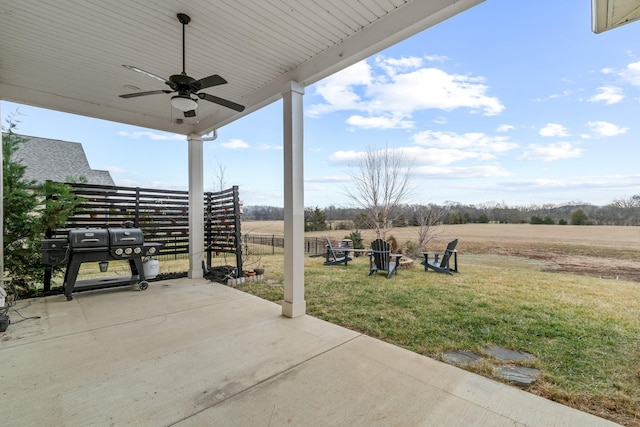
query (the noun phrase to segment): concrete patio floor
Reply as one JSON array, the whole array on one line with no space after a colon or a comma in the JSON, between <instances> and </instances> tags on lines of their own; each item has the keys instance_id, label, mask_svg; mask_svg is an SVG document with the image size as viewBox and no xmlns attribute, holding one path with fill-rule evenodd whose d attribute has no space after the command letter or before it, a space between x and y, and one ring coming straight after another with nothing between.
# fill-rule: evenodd
<instances>
[{"instance_id":1,"label":"concrete patio floor","mask_svg":"<svg viewBox=\"0 0 640 427\"><path fill-rule=\"evenodd\" d=\"M297 425L312 426L604 426L615 424L522 391L309 316L292 319L282 317L280 306L228 287L201 280L181 279L151 283L145 292L122 288L76 293L70 302L63 295L20 301L16 306L23 317L42 316L10 325L6 332L0 334L0 371L2 424L9 426L263 426ZM21 319L15 312L9 312L13 323Z\"/></svg>"}]
</instances>

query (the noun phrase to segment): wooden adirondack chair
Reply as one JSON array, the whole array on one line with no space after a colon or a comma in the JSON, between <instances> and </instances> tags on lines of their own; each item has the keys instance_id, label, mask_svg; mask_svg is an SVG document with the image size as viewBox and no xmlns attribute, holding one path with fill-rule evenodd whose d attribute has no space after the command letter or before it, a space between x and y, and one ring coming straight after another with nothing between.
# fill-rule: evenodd
<instances>
[{"instance_id":1,"label":"wooden adirondack chair","mask_svg":"<svg viewBox=\"0 0 640 427\"><path fill-rule=\"evenodd\" d=\"M452 275L453 272L458 272L457 257L457 253L456 246L459 239L455 239L448 244L440 261L439 260L439 254L434 254L434 260L430 261L427 251L423 253L425 259L421 262L425 267L426 272L430 268L439 273L446 273ZM454 261L454 267L450 268L450 259L453 255Z\"/></svg>"},{"instance_id":2,"label":"wooden adirondack chair","mask_svg":"<svg viewBox=\"0 0 640 427\"><path fill-rule=\"evenodd\" d=\"M401 254L391 254L391 245L387 242L379 238L371 242L371 249L369 253L370 259L370 269L369 276L376 272L381 271L387 272L387 278L391 278L394 273L397 274L397 268L400 262Z\"/></svg>"},{"instance_id":3,"label":"wooden adirondack chair","mask_svg":"<svg viewBox=\"0 0 640 427\"><path fill-rule=\"evenodd\" d=\"M329 238L325 237L327 243L326 246L326 260L323 265L330 265L343 264L347 265L348 262L353 260L351 259L350 254L349 248L334 249Z\"/></svg>"}]
</instances>

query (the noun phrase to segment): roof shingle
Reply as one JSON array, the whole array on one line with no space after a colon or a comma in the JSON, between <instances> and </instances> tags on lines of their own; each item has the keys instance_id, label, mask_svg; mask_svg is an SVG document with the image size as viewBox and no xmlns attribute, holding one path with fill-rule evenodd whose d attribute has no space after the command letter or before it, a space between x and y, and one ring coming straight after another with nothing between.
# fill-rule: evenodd
<instances>
[{"instance_id":1,"label":"roof shingle","mask_svg":"<svg viewBox=\"0 0 640 427\"><path fill-rule=\"evenodd\" d=\"M91 169L83 148L80 143L36 137L28 136L21 136L26 139L18 148L14 154L14 160L26 165L25 180L33 180L39 183L49 180L57 182L66 182L83 178L90 184L105 185L115 185L109 171Z\"/></svg>"}]
</instances>

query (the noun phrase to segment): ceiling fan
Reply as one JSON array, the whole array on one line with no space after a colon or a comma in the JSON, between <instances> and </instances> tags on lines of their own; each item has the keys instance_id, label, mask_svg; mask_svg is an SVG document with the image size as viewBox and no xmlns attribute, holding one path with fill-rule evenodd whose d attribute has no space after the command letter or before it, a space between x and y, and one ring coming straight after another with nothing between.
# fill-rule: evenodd
<instances>
[{"instance_id":1,"label":"ceiling fan","mask_svg":"<svg viewBox=\"0 0 640 427\"><path fill-rule=\"evenodd\" d=\"M205 93L198 92L203 89L228 83L225 79L216 74L197 80L187 75L185 71L185 26L190 22L191 18L187 15L182 13L177 13L177 19L182 25L182 45L183 49L182 60L182 70L181 74L171 75L168 80L132 65L122 65L126 68L156 79L163 82L171 88L151 91L133 93L118 95L122 98L130 98L158 94L167 94L177 92L171 99L171 105L176 108L182 111L185 117L194 117L198 106L197 99L201 99L241 112L246 108L237 103Z\"/></svg>"}]
</instances>

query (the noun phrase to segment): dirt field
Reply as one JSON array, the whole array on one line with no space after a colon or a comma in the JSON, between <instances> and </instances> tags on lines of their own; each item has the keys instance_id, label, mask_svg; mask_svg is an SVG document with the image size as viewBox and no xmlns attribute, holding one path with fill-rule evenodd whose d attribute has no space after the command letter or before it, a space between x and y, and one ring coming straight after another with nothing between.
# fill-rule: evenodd
<instances>
[{"instance_id":1,"label":"dirt field","mask_svg":"<svg viewBox=\"0 0 640 427\"><path fill-rule=\"evenodd\" d=\"M442 226L438 229L435 238L428 244L427 251L441 252L450 240L459 239L458 249L461 262L484 263L498 267L506 260L501 256L506 256L535 261L537 268L541 270L580 274L617 280L626 280L640 282L640 227L604 226L575 226L515 224L466 224ZM283 234L283 221L253 221L242 223L242 233ZM415 227L395 228L389 233L400 243L417 240ZM328 236L333 239L341 239L349 232L342 230L306 233L306 236ZM363 230L362 234L366 243L374 239L374 234L368 230Z\"/></svg>"}]
</instances>

